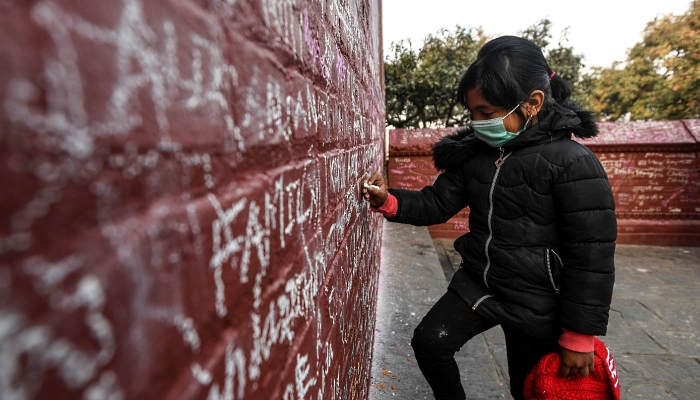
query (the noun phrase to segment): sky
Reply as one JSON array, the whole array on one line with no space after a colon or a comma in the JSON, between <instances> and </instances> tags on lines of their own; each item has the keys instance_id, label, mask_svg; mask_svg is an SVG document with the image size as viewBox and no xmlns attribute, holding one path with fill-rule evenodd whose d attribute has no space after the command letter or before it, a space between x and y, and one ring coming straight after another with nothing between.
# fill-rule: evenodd
<instances>
[{"instance_id":1,"label":"sky","mask_svg":"<svg viewBox=\"0 0 700 400\"><path fill-rule=\"evenodd\" d=\"M556 45L563 29L568 28L568 46L573 46L575 53L584 55L583 63L587 67L599 66L610 67L614 61L624 61L629 48L641 41L646 24L656 17L671 14L677 15L685 13L690 8L691 0L597 0L571 1L481 0L431 0L427 1L411 0L382 0L383 12L383 42L385 55L389 53L390 44L406 38L410 39L414 49L420 48L426 36L443 28L452 30L458 24L464 27L482 27L488 36L514 35L544 18L548 18L552 23L552 44Z\"/></svg>"}]
</instances>

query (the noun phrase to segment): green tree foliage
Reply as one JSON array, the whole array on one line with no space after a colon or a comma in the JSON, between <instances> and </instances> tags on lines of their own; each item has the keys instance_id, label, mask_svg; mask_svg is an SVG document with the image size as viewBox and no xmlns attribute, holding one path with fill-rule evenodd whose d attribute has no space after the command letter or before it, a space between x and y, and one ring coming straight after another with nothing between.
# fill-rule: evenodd
<instances>
[{"instance_id":1,"label":"green tree foliage","mask_svg":"<svg viewBox=\"0 0 700 400\"><path fill-rule=\"evenodd\" d=\"M435 34L427 37L422 48L416 51L411 47L411 43L403 40L391 45L391 54L385 62L385 79L387 124L398 128L418 127L463 126L467 121L463 108L459 104L456 94L461 77L470 63L474 61L479 49L487 41L482 31L477 29L467 29L457 26L455 31L442 30Z\"/></svg>"},{"instance_id":2,"label":"green tree foliage","mask_svg":"<svg viewBox=\"0 0 700 400\"><path fill-rule=\"evenodd\" d=\"M583 55L574 53L573 47L567 45L568 40L567 38L568 28L563 31L556 47L550 47L552 37L551 32L551 20L544 19L520 32L520 36L530 40L542 48L550 68L570 83L572 91L571 98L580 104L585 108L588 106L587 91L588 91L586 84L589 84L590 76L584 83L584 77L582 73L583 63Z\"/></svg>"},{"instance_id":3,"label":"green tree foliage","mask_svg":"<svg viewBox=\"0 0 700 400\"><path fill-rule=\"evenodd\" d=\"M385 61L385 79L387 124L397 128L416 127L438 127L463 126L469 122L456 96L459 83L468 66L475 60L479 50L489 38L481 29L472 28L468 29L458 26L454 31L442 30L436 34L427 36L421 50L413 50L410 42L402 41L392 44L391 53ZM551 21L544 19L520 33L522 37L528 38L540 46L553 69L561 76L574 83L571 97L584 104L586 90L578 89L577 83L581 78L582 56L574 53L573 48L564 46L566 42L565 31L557 47L551 49Z\"/></svg>"},{"instance_id":4,"label":"green tree foliage","mask_svg":"<svg viewBox=\"0 0 700 400\"><path fill-rule=\"evenodd\" d=\"M611 68L596 68L589 76L589 98L593 110L599 113L600 118L608 120L627 118L634 120L671 120L685 118L700 118L700 1L694 0L687 13L679 16L667 16L655 19L645 28L643 41L635 45L628 53L627 60L622 63L614 63Z\"/></svg>"}]
</instances>

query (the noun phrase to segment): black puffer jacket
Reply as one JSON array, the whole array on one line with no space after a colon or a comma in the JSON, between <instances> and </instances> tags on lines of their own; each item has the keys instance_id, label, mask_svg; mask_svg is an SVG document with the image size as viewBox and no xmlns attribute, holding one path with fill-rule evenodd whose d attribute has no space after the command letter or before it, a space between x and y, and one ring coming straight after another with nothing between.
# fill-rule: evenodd
<instances>
[{"instance_id":1,"label":"black puffer jacket","mask_svg":"<svg viewBox=\"0 0 700 400\"><path fill-rule=\"evenodd\" d=\"M434 145L433 154L436 168L444 171L433 185L418 191L389 189L398 199L398 213L391 221L420 225L443 223L466 206L470 208L469 220L470 232L455 240L455 248L463 257L462 265L449 285L478 312L508 327L539 337L554 337L561 334L561 327L584 334L605 335L614 281L614 255L617 230L613 194L604 169L590 149L570 139L572 133L582 138L595 136L598 132L594 121L588 112L554 111L507 144L503 152L504 163L498 169L495 164L499 156L499 149L493 149L479 140L467 129L446 137Z\"/></svg>"}]
</instances>

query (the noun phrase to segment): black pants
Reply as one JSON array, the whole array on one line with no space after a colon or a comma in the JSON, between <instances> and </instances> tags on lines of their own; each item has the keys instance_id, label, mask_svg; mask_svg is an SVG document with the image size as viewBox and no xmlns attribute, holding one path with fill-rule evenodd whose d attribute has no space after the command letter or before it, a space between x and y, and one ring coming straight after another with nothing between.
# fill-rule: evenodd
<instances>
[{"instance_id":1,"label":"black pants","mask_svg":"<svg viewBox=\"0 0 700 400\"><path fill-rule=\"evenodd\" d=\"M433 391L436 400L462 400L467 397L461 384L459 370L453 355L473 337L497 325L497 323L485 319L474 312L455 292L448 290L446 294L433 306L415 330L411 345L413 347L418 365ZM527 374L542 357L549 352L557 350L557 340L553 338L544 339L527 336L518 331L504 329L507 351L508 368L510 379L511 393L516 400L523 399L523 385Z\"/></svg>"}]
</instances>

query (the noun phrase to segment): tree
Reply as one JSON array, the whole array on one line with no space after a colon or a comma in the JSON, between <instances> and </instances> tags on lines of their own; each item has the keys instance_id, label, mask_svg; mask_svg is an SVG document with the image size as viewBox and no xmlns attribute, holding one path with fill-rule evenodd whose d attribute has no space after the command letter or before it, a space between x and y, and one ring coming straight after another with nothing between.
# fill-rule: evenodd
<instances>
[{"instance_id":1,"label":"tree","mask_svg":"<svg viewBox=\"0 0 700 400\"><path fill-rule=\"evenodd\" d=\"M520 32L521 37L531 40L541 48L550 67L554 71L560 76L567 80L571 86L572 91L571 98L580 104L585 108L588 104L586 86L581 85L583 77L581 71L584 66L582 62L584 55L574 53L573 47L567 46L568 40L567 36L568 32L568 27L563 30L558 43L558 47L550 48L550 42L552 38L551 31L551 21L547 19L543 19L535 24Z\"/></svg>"},{"instance_id":2,"label":"tree","mask_svg":"<svg viewBox=\"0 0 700 400\"><path fill-rule=\"evenodd\" d=\"M391 54L385 61L385 79L387 124L397 128L416 127L439 127L462 126L468 124L468 119L456 96L459 83L468 66L475 60L479 50L489 39L480 28L465 28L457 26L455 31L442 30L426 38L422 48L417 51L412 48L410 42L402 40L391 45ZM582 56L574 53L573 48L565 46L566 41L566 30L556 48L550 48L551 32L551 21L544 19L519 33L524 37L536 43L542 48L551 67L559 74L573 83L572 97L580 102L585 101L585 91L578 89Z\"/></svg>"},{"instance_id":3,"label":"tree","mask_svg":"<svg viewBox=\"0 0 700 400\"><path fill-rule=\"evenodd\" d=\"M412 127L464 126L468 121L463 108L459 103L456 95L460 80L467 67L474 61L479 49L487 41L481 29L468 29L458 26L453 32L444 29L427 37L421 49L417 51L412 48L410 41L400 41L391 45L392 55L388 56L385 65L386 104L387 124L397 128Z\"/></svg>"},{"instance_id":4,"label":"tree","mask_svg":"<svg viewBox=\"0 0 700 400\"><path fill-rule=\"evenodd\" d=\"M700 1L694 0L687 13L679 16L670 15L655 19L647 25L642 42L638 43L629 51L625 62L613 64L611 68L596 68L590 76L592 82L590 94L590 99L593 110L599 113L600 118L608 120L627 118L634 120L671 120L685 118L700 118Z\"/></svg>"}]
</instances>

